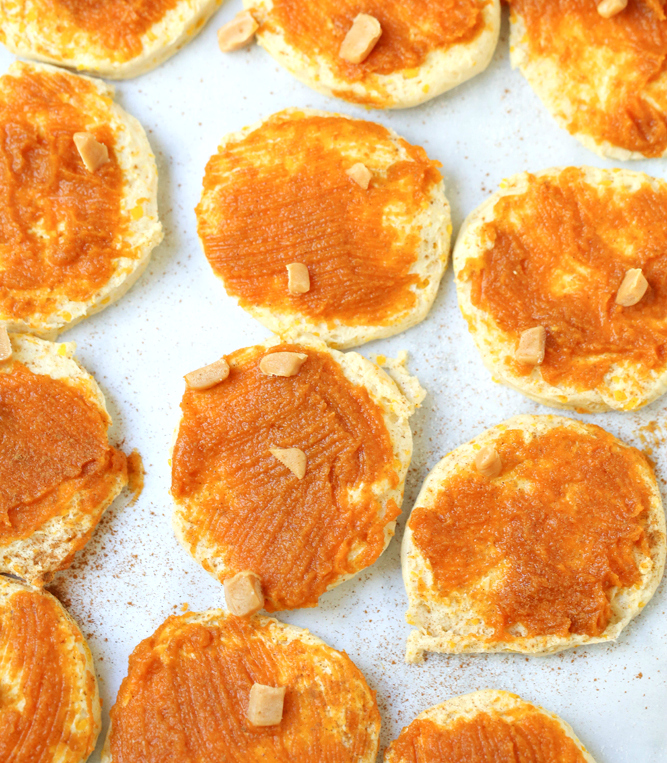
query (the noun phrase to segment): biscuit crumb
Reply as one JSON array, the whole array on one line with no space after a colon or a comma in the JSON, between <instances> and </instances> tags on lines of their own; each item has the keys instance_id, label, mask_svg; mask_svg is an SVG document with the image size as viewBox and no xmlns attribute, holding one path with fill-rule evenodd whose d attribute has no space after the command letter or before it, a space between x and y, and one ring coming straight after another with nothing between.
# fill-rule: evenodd
<instances>
[{"instance_id":1,"label":"biscuit crumb","mask_svg":"<svg viewBox=\"0 0 667 763\"><path fill-rule=\"evenodd\" d=\"M9 335L6 328L3 325L0 329L0 363L4 362L8 360L12 357L12 349L10 340Z\"/></svg>"}]
</instances>

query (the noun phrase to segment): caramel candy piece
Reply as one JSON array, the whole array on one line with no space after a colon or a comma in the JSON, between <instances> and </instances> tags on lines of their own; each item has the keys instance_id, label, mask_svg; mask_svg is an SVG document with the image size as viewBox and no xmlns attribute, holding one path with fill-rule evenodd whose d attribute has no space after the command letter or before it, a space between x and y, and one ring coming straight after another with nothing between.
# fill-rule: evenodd
<instances>
[{"instance_id":1,"label":"caramel candy piece","mask_svg":"<svg viewBox=\"0 0 667 763\"><path fill-rule=\"evenodd\" d=\"M608 19L622 12L628 6L628 0L602 0L598 3L597 8L598 12L603 18Z\"/></svg>"},{"instance_id":2,"label":"caramel candy piece","mask_svg":"<svg viewBox=\"0 0 667 763\"><path fill-rule=\"evenodd\" d=\"M308 269L306 265L301 263L292 263L287 265L288 277L288 289L290 294L303 294L309 292L310 288L310 277Z\"/></svg>"},{"instance_id":3,"label":"caramel candy piece","mask_svg":"<svg viewBox=\"0 0 667 763\"><path fill-rule=\"evenodd\" d=\"M227 379L231 370L225 358L222 358L215 362L199 369L189 373L184 377L186 381L187 386L196 390L205 390L213 387Z\"/></svg>"},{"instance_id":4,"label":"caramel candy piece","mask_svg":"<svg viewBox=\"0 0 667 763\"><path fill-rule=\"evenodd\" d=\"M295 376L299 371L308 356L304 353L284 352L276 352L264 356L260 362L260 369L265 375L287 377Z\"/></svg>"},{"instance_id":5,"label":"caramel candy piece","mask_svg":"<svg viewBox=\"0 0 667 763\"><path fill-rule=\"evenodd\" d=\"M542 326L538 326L522 332L517 350L515 355L517 362L528 365L539 365L543 362L545 354L546 338L546 329Z\"/></svg>"},{"instance_id":6,"label":"caramel candy piece","mask_svg":"<svg viewBox=\"0 0 667 763\"><path fill-rule=\"evenodd\" d=\"M347 175L364 190L368 189L371 180L373 176L371 171L362 163L356 163L351 168L346 171Z\"/></svg>"},{"instance_id":7,"label":"caramel candy piece","mask_svg":"<svg viewBox=\"0 0 667 763\"><path fill-rule=\"evenodd\" d=\"M270 451L273 456L282 463L299 479L303 479L306 473L307 457L303 451L297 448L284 449L276 448L271 448Z\"/></svg>"},{"instance_id":8,"label":"caramel candy piece","mask_svg":"<svg viewBox=\"0 0 667 763\"><path fill-rule=\"evenodd\" d=\"M0 329L0 363L4 362L8 360L12 357L12 349L11 344L7 330L3 325Z\"/></svg>"},{"instance_id":9,"label":"caramel candy piece","mask_svg":"<svg viewBox=\"0 0 667 763\"><path fill-rule=\"evenodd\" d=\"M286 687L272 687L256 683L254 683L251 689L247 714L248 720L253 726L260 727L274 726L280 724L283 716L283 709Z\"/></svg>"},{"instance_id":10,"label":"caramel candy piece","mask_svg":"<svg viewBox=\"0 0 667 763\"><path fill-rule=\"evenodd\" d=\"M495 447L491 445L486 445L477 454L475 460L475 466L478 472L483 476L489 479L497 478L502 470L502 461Z\"/></svg>"},{"instance_id":11,"label":"caramel candy piece","mask_svg":"<svg viewBox=\"0 0 667 763\"><path fill-rule=\"evenodd\" d=\"M264 607L264 598L259 577L250 571L243 571L225 580L223 584L227 608L231 614L241 617L253 615Z\"/></svg>"},{"instance_id":12,"label":"caramel candy piece","mask_svg":"<svg viewBox=\"0 0 667 763\"><path fill-rule=\"evenodd\" d=\"M101 166L109 161L109 155L107 146L97 140L92 134L85 132L78 132L73 135L73 140L82 160L89 171L94 172Z\"/></svg>"},{"instance_id":13,"label":"caramel candy piece","mask_svg":"<svg viewBox=\"0 0 667 763\"><path fill-rule=\"evenodd\" d=\"M626 307L635 305L643 298L648 288L648 283L641 269L636 268L634 269L629 269L626 273L623 281L616 295L616 304Z\"/></svg>"},{"instance_id":14,"label":"caramel candy piece","mask_svg":"<svg viewBox=\"0 0 667 763\"><path fill-rule=\"evenodd\" d=\"M224 25L219 29L217 34L219 47L222 52L232 52L247 46L252 41L259 26L259 25L249 11L242 11L230 22Z\"/></svg>"},{"instance_id":15,"label":"caramel candy piece","mask_svg":"<svg viewBox=\"0 0 667 763\"><path fill-rule=\"evenodd\" d=\"M341 46L339 54L341 58L351 63L358 64L363 62L371 53L382 35L382 28L379 21L375 17L362 13L356 17Z\"/></svg>"}]
</instances>

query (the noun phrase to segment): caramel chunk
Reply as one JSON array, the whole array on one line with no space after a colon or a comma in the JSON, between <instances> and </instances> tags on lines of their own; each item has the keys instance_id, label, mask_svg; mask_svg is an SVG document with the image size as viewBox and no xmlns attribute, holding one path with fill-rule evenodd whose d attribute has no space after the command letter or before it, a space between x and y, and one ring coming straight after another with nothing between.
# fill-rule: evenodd
<instances>
[{"instance_id":1,"label":"caramel chunk","mask_svg":"<svg viewBox=\"0 0 667 763\"><path fill-rule=\"evenodd\" d=\"M307 457L303 451L297 448L284 449L276 448L271 448L270 451L273 456L282 463L299 479L303 479L306 473Z\"/></svg>"},{"instance_id":2,"label":"caramel chunk","mask_svg":"<svg viewBox=\"0 0 667 763\"><path fill-rule=\"evenodd\" d=\"M3 325L0 329L0 363L4 362L8 360L12 357L12 349L11 344L7 330Z\"/></svg>"},{"instance_id":3,"label":"caramel chunk","mask_svg":"<svg viewBox=\"0 0 667 763\"><path fill-rule=\"evenodd\" d=\"M377 19L367 14L359 14L355 19L341 46L339 56L350 63L358 64L363 62L371 53L382 35L382 27Z\"/></svg>"},{"instance_id":4,"label":"caramel chunk","mask_svg":"<svg viewBox=\"0 0 667 763\"><path fill-rule=\"evenodd\" d=\"M616 295L616 304L626 307L635 305L643 298L648 288L648 283L641 269L636 268L634 269L629 269L626 273L623 281Z\"/></svg>"},{"instance_id":5,"label":"caramel chunk","mask_svg":"<svg viewBox=\"0 0 667 763\"><path fill-rule=\"evenodd\" d=\"M288 289L290 294L303 294L310 291L310 277L308 269L306 265L302 263L292 263L287 265L288 277Z\"/></svg>"},{"instance_id":6,"label":"caramel chunk","mask_svg":"<svg viewBox=\"0 0 667 763\"><path fill-rule=\"evenodd\" d=\"M90 172L94 172L100 167L109 161L109 155L107 146L97 140L92 134L85 132L81 132L73 134L73 140L84 164Z\"/></svg>"},{"instance_id":7,"label":"caramel chunk","mask_svg":"<svg viewBox=\"0 0 667 763\"><path fill-rule=\"evenodd\" d=\"M628 0L601 0L597 6L598 13L604 18L608 19L622 12L628 6Z\"/></svg>"},{"instance_id":8,"label":"caramel chunk","mask_svg":"<svg viewBox=\"0 0 667 763\"><path fill-rule=\"evenodd\" d=\"M362 163L356 163L351 168L346 171L347 175L364 190L368 189L372 177L372 172Z\"/></svg>"},{"instance_id":9,"label":"caramel chunk","mask_svg":"<svg viewBox=\"0 0 667 763\"><path fill-rule=\"evenodd\" d=\"M475 466L478 472L483 476L489 479L493 479L500 475L502 468L502 461L495 447L491 445L486 445L477 454L475 460Z\"/></svg>"},{"instance_id":10,"label":"caramel chunk","mask_svg":"<svg viewBox=\"0 0 667 763\"><path fill-rule=\"evenodd\" d=\"M225 380L229 376L230 370L228 363L223 357L215 362L199 369L189 373L184 377L188 387L198 390L205 390L211 388Z\"/></svg>"},{"instance_id":11,"label":"caramel chunk","mask_svg":"<svg viewBox=\"0 0 667 763\"><path fill-rule=\"evenodd\" d=\"M232 52L247 46L253 40L259 25L252 15L249 11L242 11L230 22L224 25L219 29L217 34L219 47L222 52Z\"/></svg>"},{"instance_id":12,"label":"caramel chunk","mask_svg":"<svg viewBox=\"0 0 667 763\"><path fill-rule=\"evenodd\" d=\"M260 370L266 375L286 377L296 376L308 356L304 353L282 352L276 352L264 356L260 362Z\"/></svg>"},{"instance_id":13,"label":"caramel chunk","mask_svg":"<svg viewBox=\"0 0 667 763\"><path fill-rule=\"evenodd\" d=\"M542 326L538 326L522 332L517 350L515 355L517 362L528 365L539 365L544 361L546 342L546 329Z\"/></svg>"},{"instance_id":14,"label":"caramel chunk","mask_svg":"<svg viewBox=\"0 0 667 763\"><path fill-rule=\"evenodd\" d=\"M264 598L259 577L250 571L243 571L224 581L225 600L229 611L233 615L241 617L253 615L264 607Z\"/></svg>"},{"instance_id":15,"label":"caramel chunk","mask_svg":"<svg viewBox=\"0 0 667 763\"><path fill-rule=\"evenodd\" d=\"M273 726L280 724L283 716L283 709L286 687L272 687L256 683L251 687L247 716L250 723L254 726L260 727Z\"/></svg>"}]
</instances>

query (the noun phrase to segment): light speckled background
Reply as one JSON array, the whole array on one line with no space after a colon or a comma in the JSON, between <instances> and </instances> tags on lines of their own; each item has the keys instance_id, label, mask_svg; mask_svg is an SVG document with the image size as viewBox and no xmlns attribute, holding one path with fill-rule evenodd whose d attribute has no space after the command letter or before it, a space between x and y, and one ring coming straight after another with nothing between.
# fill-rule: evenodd
<instances>
[{"instance_id":1,"label":"light speckled background","mask_svg":"<svg viewBox=\"0 0 667 763\"><path fill-rule=\"evenodd\" d=\"M139 448L147 470L145 491L133 507L123 495L107 514L91 542L69 571L58 576L54 589L80 623L96 659L106 722L132 648L185 603L196 610L222 605L222 588L180 549L171 531L168 452L172 431L178 420L183 374L238 348L262 340L269 333L233 304L211 272L197 242L194 211L206 162L223 136L286 106L308 106L368 117L389 126L442 162L456 232L463 220L507 175L556 165L587 164L614 167L589 152L556 126L520 74L509 69L507 17L493 63L483 75L420 108L396 113L370 112L315 94L286 73L259 47L224 56L217 49L215 30L240 9L240 0L230 0L195 41L155 72L117 86L118 101L146 126L160 172L160 210L167 234L142 279L122 301L62 336L78 343L78 358L103 386L114 421L113 440L125 449ZM486 428L518 413L547 413L545 409L492 382L481 363L457 307L450 268L432 312L424 323L397 337L361 348L365 355L410 350L410 367L428 391L427 400L412 421L416 445L397 536L377 565L323 597L319 608L279 615L283 620L309 629L335 647L347 651L376 691L383 719L382 750L419 711L455 695L487 687L511 690L558 713L570 722L599 763L664 763L667 759L667 589L664 583L641 617L613 645L595 646L546 658L511 656L432 656L421 666L404 665L406 600L400 576L399 547L404 522L425 476L441 456ZM638 447L652 450L663 486L667 468L667 398L637 413L584 416ZM628 165L665 178L667 161L657 160ZM4 71L13 58L0 49L0 71ZM658 422L655 435L645 430L649 422ZM102 739L91 761L98 763Z\"/></svg>"}]
</instances>

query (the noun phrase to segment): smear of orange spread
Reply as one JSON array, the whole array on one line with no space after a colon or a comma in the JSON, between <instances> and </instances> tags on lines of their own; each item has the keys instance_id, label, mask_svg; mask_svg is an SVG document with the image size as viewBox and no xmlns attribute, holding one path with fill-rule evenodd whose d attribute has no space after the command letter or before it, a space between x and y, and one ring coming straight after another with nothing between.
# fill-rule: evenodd
<instances>
[{"instance_id":1,"label":"smear of orange spread","mask_svg":"<svg viewBox=\"0 0 667 763\"><path fill-rule=\"evenodd\" d=\"M135 448L127 458L128 480L128 486L132 494L130 505L134 504L138 499L142 493L144 488L144 483L145 471L141 454Z\"/></svg>"},{"instance_id":2,"label":"smear of orange spread","mask_svg":"<svg viewBox=\"0 0 667 763\"><path fill-rule=\"evenodd\" d=\"M645 528L652 497L645 483L646 459L639 451L619 445L612 436L599 429L594 436L558 426L525 444L520 430L507 430L494 442L503 462L502 479L488 481L469 466L446 480L431 507L416 507L409 522L417 548L424 554L433 570L436 592L443 598L459 590L469 590L492 570L502 570L502 579L489 590L476 594L487 625L494 629L492 640L511 640L515 627L523 626L528 636L583 634L596 637L605 630L612 614L609 599L613 588L633 586L641 580L636 555L649 553Z\"/></svg>"},{"instance_id":3,"label":"smear of orange spread","mask_svg":"<svg viewBox=\"0 0 667 763\"><path fill-rule=\"evenodd\" d=\"M561 763L585 763L586 759L572 739L567 736L556 721L538 712L508 711L503 718L487 713L479 713L472 720L460 719L445 729L429 719L419 719L410 724L391 745L387 752L387 759L394 763L428 763L432 761L446 761L450 763Z\"/></svg>"},{"instance_id":4,"label":"smear of orange spread","mask_svg":"<svg viewBox=\"0 0 667 763\"><path fill-rule=\"evenodd\" d=\"M25 72L20 76L5 75L0 80L0 270L0 316L24 319L34 313L51 314L63 300L85 301L108 282L114 271L114 262L118 257L132 255L117 248L123 230L121 211L123 176L114 152L116 138L107 126L90 129L80 105L91 95L100 98L94 86L85 79L63 74ZM73 133L87 130L109 148L110 161L93 173L85 168L72 139Z\"/></svg>"},{"instance_id":5,"label":"smear of orange spread","mask_svg":"<svg viewBox=\"0 0 667 763\"><path fill-rule=\"evenodd\" d=\"M83 511L97 507L114 487L120 474L126 474L126 459L123 453L109 446L107 438L108 418L90 403L79 390L64 382L35 372L15 361L9 370L0 373L0 543L5 544L29 536L49 519L61 513L75 495L79 495L79 509Z\"/></svg>"},{"instance_id":6,"label":"smear of orange spread","mask_svg":"<svg viewBox=\"0 0 667 763\"><path fill-rule=\"evenodd\" d=\"M306 646L297 639L275 643L271 627L254 619L228 618L221 624L188 622L189 615L169 618L152 637L142 642L130 656L128 672L112 710L111 752L115 763L161 763L169 758L184 763L245 763L262 760L271 763L311 763L315 759L329 763L355 763L372 755L380 724L377 705L360 672L346 655L323 646ZM287 687L281 724L274 727L252 727L246 718L248 698L253 683Z\"/></svg>"},{"instance_id":7,"label":"smear of orange spread","mask_svg":"<svg viewBox=\"0 0 667 763\"><path fill-rule=\"evenodd\" d=\"M204 180L204 195L197 209L199 233L208 259L215 273L223 279L228 293L238 298L241 306L259 306L286 313L297 311L318 322L387 325L416 304L415 289L427 285L410 270L416 261L421 238L416 232L406 235L403 224L391 224L388 219L398 211L402 220L409 221L429 206L434 186L442 180L435 162L430 161L422 149L399 141L409 158L392 164L386 178L376 177L368 190L363 190L345 174L354 163L344 156L351 151L363 162L365 146L396 151L387 130L380 125L342 118L281 114L241 140L223 147L209 162ZM286 265L295 262L307 265L312 285L307 294L289 295Z\"/></svg>"},{"instance_id":8,"label":"smear of orange spread","mask_svg":"<svg viewBox=\"0 0 667 763\"><path fill-rule=\"evenodd\" d=\"M279 345L269 351L305 352L309 356L297 375L290 378L268 377L259 370L259 362L267 350L258 346L226 356L231 368L229 379L204 393L187 389L181 405L183 416L173 454L172 494L182 506L189 525L185 535L192 546L200 542L214 545L217 555L233 571L252 570L261 577L267 611L315 606L319 597L344 575L353 573L373 564L383 550L385 527L401 512L392 499L384 509L369 487L382 482L395 487L398 479L392 445L380 408L363 387L350 383L330 355L296 345ZM272 448L301 448L308 458L306 476L300 481L268 451Z\"/></svg>"},{"instance_id":9,"label":"smear of orange spread","mask_svg":"<svg viewBox=\"0 0 667 763\"><path fill-rule=\"evenodd\" d=\"M494 220L483 227L484 255L469 262L459 277L471 283L473 305L490 314L503 331L517 339L522 331L539 324L547 328L546 356L539 370L548 383L556 385L562 382L583 389L593 389L602 383L613 364L628 360L636 364L638 376L665 369L667 362L667 228L664 215L667 208L667 184L656 191L647 182L634 191L619 192L609 185L598 187L586 183L579 168L568 168L555 178L529 176L529 188L525 193L503 197L494 206ZM642 268L650 289L637 305L627 308L615 304L615 296L629 268ZM530 369L516 365L515 372L527 373Z\"/></svg>"},{"instance_id":10,"label":"smear of orange spread","mask_svg":"<svg viewBox=\"0 0 667 763\"><path fill-rule=\"evenodd\" d=\"M661 0L631 0L623 12L609 19L601 18L594 0L508 0L513 10L523 18L526 24L527 40L532 55L549 57L557 65L564 80L563 95L573 94L577 105L569 119L568 130L573 133L582 133L649 157L661 156L667 149L667 19ZM603 77L611 80L601 93L598 84Z\"/></svg>"},{"instance_id":11,"label":"smear of orange spread","mask_svg":"<svg viewBox=\"0 0 667 763\"><path fill-rule=\"evenodd\" d=\"M93 715L94 677L90 672L84 695L74 691L74 670L63 644L72 639L82 641L80 634L72 632L62 624L63 616L56 603L44 595L22 590L13 595L0 614L0 666L3 678L3 695L0 704L0 760L15 763L49 763L56 748L70 750L70 760L85 760L92 751L94 740L88 723L82 723L79 714L82 702L90 719Z\"/></svg>"}]
</instances>

